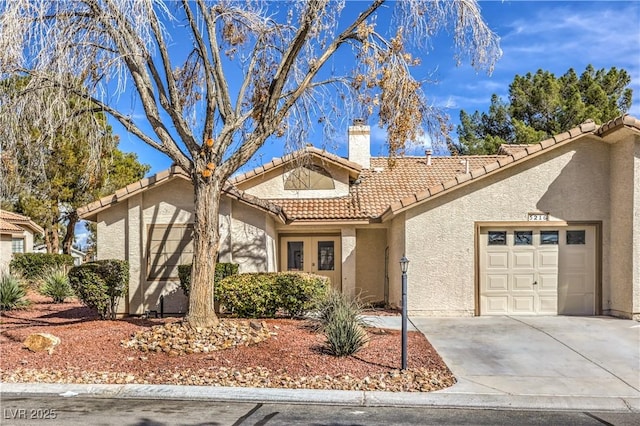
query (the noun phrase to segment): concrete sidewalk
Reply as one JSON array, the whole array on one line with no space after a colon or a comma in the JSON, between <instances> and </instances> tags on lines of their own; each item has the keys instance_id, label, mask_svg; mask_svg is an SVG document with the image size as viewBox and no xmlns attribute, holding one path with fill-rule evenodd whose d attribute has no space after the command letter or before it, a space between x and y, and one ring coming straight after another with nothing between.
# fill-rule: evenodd
<instances>
[{"instance_id":1,"label":"concrete sidewalk","mask_svg":"<svg viewBox=\"0 0 640 426\"><path fill-rule=\"evenodd\" d=\"M69 397L98 397L152 399L194 399L224 401L369 406L407 406L546 410L566 410L640 412L640 322L604 317L476 317L472 318L411 318L410 322L425 334L458 379L458 383L445 390L427 393L279 389L160 385L94 385L1 383L0 391L4 395L57 395ZM373 327L399 328L401 319L396 316L366 318Z\"/></svg>"}]
</instances>

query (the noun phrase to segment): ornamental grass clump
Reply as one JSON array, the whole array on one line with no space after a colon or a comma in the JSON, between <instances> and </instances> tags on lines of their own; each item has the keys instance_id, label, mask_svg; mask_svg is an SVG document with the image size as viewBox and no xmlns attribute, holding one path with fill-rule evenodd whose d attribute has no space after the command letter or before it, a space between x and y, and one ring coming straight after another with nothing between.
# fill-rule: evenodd
<instances>
[{"instance_id":1,"label":"ornamental grass clump","mask_svg":"<svg viewBox=\"0 0 640 426\"><path fill-rule=\"evenodd\" d=\"M39 289L40 294L52 298L54 303L64 303L65 299L75 296L74 293L70 285L68 276L64 270L65 269L57 268L51 270L43 276L43 282Z\"/></svg>"},{"instance_id":2,"label":"ornamental grass clump","mask_svg":"<svg viewBox=\"0 0 640 426\"><path fill-rule=\"evenodd\" d=\"M27 301L23 299L26 297L26 291L19 279L9 273L3 272L0 277L0 311L4 311L21 308L27 305Z\"/></svg>"},{"instance_id":3,"label":"ornamental grass clump","mask_svg":"<svg viewBox=\"0 0 640 426\"><path fill-rule=\"evenodd\" d=\"M364 347L368 343L369 339L365 329L365 325L361 319L362 310L362 306L358 299L351 299L347 296L335 290L330 290L324 299L319 302L320 308L318 312L318 319L320 323L320 327L326 338L324 349L330 354L337 356L346 356L353 355Z\"/></svg>"}]
</instances>

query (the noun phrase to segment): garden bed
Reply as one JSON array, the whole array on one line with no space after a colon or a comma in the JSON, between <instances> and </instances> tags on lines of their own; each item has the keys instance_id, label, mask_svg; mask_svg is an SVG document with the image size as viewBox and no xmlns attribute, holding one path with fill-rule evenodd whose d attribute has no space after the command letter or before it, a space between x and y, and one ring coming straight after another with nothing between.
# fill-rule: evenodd
<instances>
[{"instance_id":1,"label":"garden bed","mask_svg":"<svg viewBox=\"0 0 640 426\"><path fill-rule=\"evenodd\" d=\"M313 329L308 321L282 318L259 320L268 330L270 337L256 344L235 346L228 349L195 353L143 351L123 344L138 332L149 330L154 326L182 320L178 318L148 319L128 318L112 321L99 321L96 313L76 301L60 304L49 303L49 299L30 292L31 305L25 309L0 313L0 381L5 382L91 383L119 383L198 385L322 389L406 391L433 391L451 386L456 381L440 357L423 335L417 332L408 332L408 371L400 371L401 351L401 334L398 330L368 329L370 340L368 345L353 356L337 357L328 354L323 350L324 336ZM21 343L32 333L50 333L60 338L61 342L50 355L46 352L30 352ZM223 321L237 321L226 317Z\"/></svg>"}]
</instances>

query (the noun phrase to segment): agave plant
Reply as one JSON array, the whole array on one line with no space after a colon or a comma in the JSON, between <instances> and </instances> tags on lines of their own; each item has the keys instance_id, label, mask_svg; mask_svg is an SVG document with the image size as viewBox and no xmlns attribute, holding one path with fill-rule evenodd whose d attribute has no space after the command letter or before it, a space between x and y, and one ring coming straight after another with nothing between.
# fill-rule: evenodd
<instances>
[{"instance_id":1,"label":"agave plant","mask_svg":"<svg viewBox=\"0 0 640 426\"><path fill-rule=\"evenodd\" d=\"M66 273L63 269L53 269L43 276L43 283L38 291L43 295L52 298L54 303L64 303L64 300L75 295L70 285L68 277Z\"/></svg>"},{"instance_id":2,"label":"agave plant","mask_svg":"<svg viewBox=\"0 0 640 426\"><path fill-rule=\"evenodd\" d=\"M0 311L3 311L15 309L25 306L28 302L24 299L26 296L26 291L19 279L7 272L3 272L0 276Z\"/></svg>"}]
</instances>

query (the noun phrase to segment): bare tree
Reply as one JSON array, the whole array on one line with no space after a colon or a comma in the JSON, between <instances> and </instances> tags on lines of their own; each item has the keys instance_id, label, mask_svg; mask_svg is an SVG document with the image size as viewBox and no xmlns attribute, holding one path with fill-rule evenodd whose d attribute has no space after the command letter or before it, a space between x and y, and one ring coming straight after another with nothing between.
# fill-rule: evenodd
<instances>
[{"instance_id":1,"label":"bare tree","mask_svg":"<svg viewBox=\"0 0 640 426\"><path fill-rule=\"evenodd\" d=\"M194 257L188 321L192 326L213 327L218 320L214 313L212 281L219 242L218 227L219 200L224 182L272 136L290 146L303 139L314 120L329 127L347 112L378 116L379 125L387 129L390 154L402 152L406 143L417 138L424 127L435 136L446 127L445 116L428 104L423 88L425 81L418 81L410 74L433 35L443 28L452 32L459 60L468 58L475 67L490 71L500 55L497 36L485 25L475 0L421 0L353 2L320 0L282 2L254 0L241 1L79 0L74 1L14 0L0 3L0 72L3 77L17 73L31 77L18 106L0 106L1 125L11 125L10 115L19 107L41 108L41 115L51 114L51 107L72 92L79 96L87 94L68 84L69 76L82 79L92 102L147 144L164 153L191 175L194 188L195 216ZM133 117L117 95L129 92L144 111L144 118ZM29 105L29 95L45 87L58 94L45 105Z\"/></svg>"}]
</instances>

